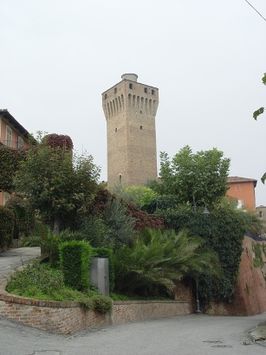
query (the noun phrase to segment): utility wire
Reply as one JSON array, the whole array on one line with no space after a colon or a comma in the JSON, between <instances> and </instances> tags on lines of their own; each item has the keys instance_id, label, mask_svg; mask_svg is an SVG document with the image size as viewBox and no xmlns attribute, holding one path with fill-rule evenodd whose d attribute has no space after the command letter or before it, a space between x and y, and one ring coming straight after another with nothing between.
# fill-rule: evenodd
<instances>
[{"instance_id":1,"label":"utility wire","mask_svg":"<svg viewBox=\"0 0 266 355\"><path fill-rule=\"evenodd\" d=\"M266 19L252 4L247 0L243 0L259 15L266 23Z\"/></svg>"}]
</instances>

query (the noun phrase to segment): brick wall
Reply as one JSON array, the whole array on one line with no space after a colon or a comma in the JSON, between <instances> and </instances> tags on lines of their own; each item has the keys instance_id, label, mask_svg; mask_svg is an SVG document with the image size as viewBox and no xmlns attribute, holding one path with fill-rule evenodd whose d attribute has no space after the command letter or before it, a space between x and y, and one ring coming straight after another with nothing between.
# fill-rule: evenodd
<instances>
[{"instance_id":1,"label":"brick wall","mask_svg":"<svg viewBox=\"0 0 266 355\"><path fill-rule=\"evenodd\" d=\"M8 294L2 284L2 292L0 289L0 316L16 321L25 325L52 332L63 334L72 334L84 329L97 328L113 324L121 324L134 321L139 321L157 318L170 317L192 313L192 306L191 302L179 301L132 301L114 302L111 314L102 315L96 312L82 308L77 302L38 301Z\"/></svg>"}]
</instances>

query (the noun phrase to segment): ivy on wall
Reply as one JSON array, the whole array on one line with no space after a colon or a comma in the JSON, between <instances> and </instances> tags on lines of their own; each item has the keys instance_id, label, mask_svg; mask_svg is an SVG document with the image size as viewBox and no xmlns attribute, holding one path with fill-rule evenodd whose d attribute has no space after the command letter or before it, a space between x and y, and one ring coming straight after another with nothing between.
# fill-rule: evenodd
<instances>
[{"instance_id":1,"label":"ivy on wall","mask_svg":"<svg viewBox=\"0 0 266 355\"><path fill-rule=\"evenodd\" d=\"M208 276L202 276L199 281L199 286L200 296L203 303L207 303L211 300L220 301L230 301L233 297L242 251L242 245L244 234L250 227L250 219L248 215L240 211L227 206L220 206L215 208L208 214L204 214L202 209L195 210L191 206L183 205L173 209L157 210L157 214L165 219L166 226L177 231L187 228L193 234L202 237L206 242L206 246L214 250L218 254L223 271L222 279L213 279Z\"/></svg>"},{"instance_id":2,"label":"ivy on wall","mask_svg":"<svg viewBox=\"0 0 266 355\"><path fill-rule=\"evenodd\" d=\"M261 245L257 243L252 243L252 249L254 253L253 264L254 267L257 268L261 268L264 266L263 253L265 257L266 255L266 245Z\"/></svg>"},{"instance_id":3,"label":"ivy on wall","mask_svg":"<svg viewBox=\"0 0 266 355\"><path fill-rule=\"evenodd\" d=\"M19 162L24 159L25 155L25 152L11 149L3 145L0 145L0 191L12 192L14 190L14 186L13 181L14 177L19 165Z\"/></svg>"},{"instance_id":4,"label":"ivy on wall","mask_svg":"<svg viewBox=\"0 0 266 355\"><path fill-rule=\"evenodd\" d=\"M62 148L68 150L72 150L73 148L73 143L71 138L67 135L49 134L43 138L43 142L49 146L53 148Z\"/></svg>"}]
</instances>

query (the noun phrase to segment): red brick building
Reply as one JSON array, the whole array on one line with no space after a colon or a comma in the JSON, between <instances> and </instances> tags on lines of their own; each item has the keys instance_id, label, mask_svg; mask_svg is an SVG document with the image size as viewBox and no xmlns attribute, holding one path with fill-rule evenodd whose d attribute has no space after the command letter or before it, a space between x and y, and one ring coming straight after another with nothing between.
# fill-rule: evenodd
<instances>
[{"instance_id":1,"label":"red brick building","mask_svg":"<svg viewBox=\"0 0 266 355\"><path fill-rule=\"evenodd\" d=\"M228 177L228 185L229 187L226 194L228 197L233 199L237 201L239 207L243 207L245 209L251 210L255 210L256 206L255 195L255 189L257 182L257 180L251 178L247 178L234 176L232 177Z\"/></svg>"}]
</instances>

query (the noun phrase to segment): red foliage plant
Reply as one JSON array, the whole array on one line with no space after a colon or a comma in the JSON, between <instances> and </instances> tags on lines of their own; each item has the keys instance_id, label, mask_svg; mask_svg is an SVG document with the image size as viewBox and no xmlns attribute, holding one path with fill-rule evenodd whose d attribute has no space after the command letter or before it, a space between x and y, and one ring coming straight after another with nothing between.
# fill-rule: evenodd
<instances>
[{"instance_id":1,"label":"red foliage plant","mask_svg":"<svg viewBox=\"0 0 266 355\"><path fill-rule=\"evenodd\" d=\"M53 148L62 148L68 150L72 150L73 148L73 143L71 138L67 135L49 134L43 138L44 143Z\"/></svg>"},{"instance_id":2,"label":"red foliage plant","mask_svg":"<svg viewBox=\"0 0 266 355\"><path fill-rule=\"evenodd\" d=\"M163 219L143 211L131 204L126 203L125 201L121 200L122 204L127 208L128 215L129 215L135 219L135 223L134 230L140 231L146 228L158 229L162 229L165 227ZM108 190L104 189L100 189L97 194L92 205L91 212L97 215L103 213L103 212L108 201L116 199L116 196L112 195Z\"/></svg>"}]
</instances>

